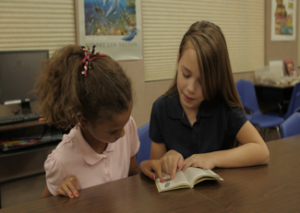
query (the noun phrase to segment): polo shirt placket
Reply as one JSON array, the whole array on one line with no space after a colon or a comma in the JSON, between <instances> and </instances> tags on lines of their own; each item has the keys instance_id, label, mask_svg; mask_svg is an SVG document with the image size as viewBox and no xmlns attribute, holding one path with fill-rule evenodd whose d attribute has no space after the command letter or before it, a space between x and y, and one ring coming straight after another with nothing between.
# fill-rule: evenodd
<instances>
[{"instance_id":1,"label":"polo shirt placket","mask_svg":"<svg viewBox=\"0 0 300 213\"><path fill-rule=\"evenodd\" d=\"M105 176L107 181L111 181L111 174L108 161L108 158L105 154L107 153L105 152L102 154L104 155L102 160L104 161L103 164L104 164L104 168Z\"/></svg>"}]
</instances>

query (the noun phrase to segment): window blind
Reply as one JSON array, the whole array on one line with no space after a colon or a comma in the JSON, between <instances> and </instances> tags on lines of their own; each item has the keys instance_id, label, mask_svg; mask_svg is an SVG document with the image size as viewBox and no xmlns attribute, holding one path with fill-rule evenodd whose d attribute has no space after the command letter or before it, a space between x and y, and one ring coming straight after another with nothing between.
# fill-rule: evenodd
<instances>
[{"instance_id":1,"label":"window blind","mask_svg":"<svg viewBox=\"0 0 300 213\"><path fill-rule=\"evenodd\" d=\"M203 20L213 22L221 28L225 36L229 52L233 72L251 71L255 68L264 66L264 1L258 0L245 0L241 1L237 0L183 0L142 0L143 37L145 76L145 81L151 81L169 79L173 78L175 74L177 53L182 37L192 23Z\"/></svg>"},{"instance_id":2,"label":"window blind","mask_svg":"<svg viewBox=\"0 0 300 213\"><path fill-rule=\"evenodd\" d=\"M0 36L0 50L27 50L48 49L51 56L54 51L63 46L76 43L75 34L75 23L74 0L53 0L49 1L43 0L0 0L0 27L1 31Z\"/></svg>"}]
</instances>

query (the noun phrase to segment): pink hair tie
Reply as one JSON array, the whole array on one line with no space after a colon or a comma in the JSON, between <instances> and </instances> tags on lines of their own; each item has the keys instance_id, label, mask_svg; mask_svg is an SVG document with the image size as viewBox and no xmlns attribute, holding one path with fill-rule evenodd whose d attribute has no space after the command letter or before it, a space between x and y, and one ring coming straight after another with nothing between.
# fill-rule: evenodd
<instances>
[{"instance_id":1,"label":"pink hair tie","mask_svg":"<svg viewBox=\"0 0 300 213\"><path fill-rule=\"evenodd\" d=\"M87 76L87 74L89 66L89 62L91 62L97 57L95 56L99 56L101 57L105 55L102 53L96 53L95 55L95 45L93 45L92 53L91 54L89 53L87 48L84 46L81 47L83 50L85 54L84 59L83 57L82 63L83 69L81 73L82 74L85 76Z\"/></svg>"}]
</instances>

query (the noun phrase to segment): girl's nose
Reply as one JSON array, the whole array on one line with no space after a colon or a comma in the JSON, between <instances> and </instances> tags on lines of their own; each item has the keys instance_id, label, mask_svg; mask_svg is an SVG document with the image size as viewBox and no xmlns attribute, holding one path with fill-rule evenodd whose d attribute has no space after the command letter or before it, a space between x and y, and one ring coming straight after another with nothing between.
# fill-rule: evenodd
<instances>
[{"instance_id":1,"label":"girl's nose","mask_svg":"<svg viewBox=\"0 0 300 213\"><path fill-rule=\"evenodd\" d=\"M189 82L188 80L187 90L192 93L194 93L196 89L196 82L194 80L190 80Z\"/></svg>"}]
</instances>

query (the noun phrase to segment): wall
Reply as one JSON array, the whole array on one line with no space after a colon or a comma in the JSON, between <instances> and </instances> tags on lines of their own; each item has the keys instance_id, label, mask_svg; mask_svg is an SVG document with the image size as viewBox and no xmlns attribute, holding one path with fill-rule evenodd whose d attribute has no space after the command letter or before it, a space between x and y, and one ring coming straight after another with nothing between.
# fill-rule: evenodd
<instances>
[{"instance_id":1,"label":"wall","mask_svg":"<svg viewBox=\"0 0 300 213\"><path fill-rule=\"evenodd\" d=\"M132 114L136 122L138 127L139 127L146 123L150 121L150 115L153 102L168 89L172 81L170 80L147 82L144 81L144 60L138 61L124 61L120 62L121 65L132 80L134 91L134 105L133 109Z\"/></svg>"},{"instance_id":2,"label":"wall","mask_svg":"<svg viewBox=\"0 0 300 213\"><path fill-rule=\"evenodd\" d=\"M296 36L296 40L294 41L271 41L271 0L266 0L265 3L265 65L268 65L270 60L281 60L292 59L294 62L295 67L298 67L298 36ZM298 22L298 6L296 9L297 11L294 18L295 18L297 26L298 27L300 26ZM298 70L298 74L300 74L299 69ZM300 1L297 1L297 3L300 3Z\"/></svg>"}]
</instances>

